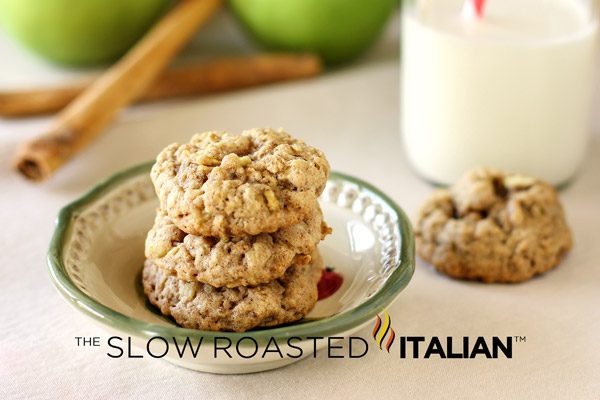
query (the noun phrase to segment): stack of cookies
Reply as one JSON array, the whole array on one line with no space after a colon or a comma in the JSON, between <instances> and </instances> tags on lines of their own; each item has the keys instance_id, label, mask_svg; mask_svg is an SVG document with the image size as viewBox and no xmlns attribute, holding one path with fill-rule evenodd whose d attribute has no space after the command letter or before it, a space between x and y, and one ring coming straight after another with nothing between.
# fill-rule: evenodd
<instances>
[{"instance_id":1,"label":"stack of cookies","mask_svg":"<svg viewBox=\"0 0 600 400\"><path fill-rule=\"evenodd\" d=\"M143 285L150 302L159 308L163 314L172 316L179 325L190 328L218 331L245 331L252 328L273 326L301 319L313 308L317 300L317 285L323 265L316 246L331 230L324 222L317 199L323 190L329 173L329 165L323 153L282 131L267 129L253 129L238 135L214 132L207 132L195 135L188 144L171 144L160 153L150 174L160 202L154 224L146 239Z\"/></svg>"}]
</instances>

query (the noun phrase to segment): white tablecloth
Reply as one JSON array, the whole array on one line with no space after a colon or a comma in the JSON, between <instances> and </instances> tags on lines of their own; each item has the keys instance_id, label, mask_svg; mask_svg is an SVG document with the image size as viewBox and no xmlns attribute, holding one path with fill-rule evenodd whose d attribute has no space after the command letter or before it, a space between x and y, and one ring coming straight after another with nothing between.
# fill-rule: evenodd
<instances>
[{"instance_id":1,"label":"white tablecloth","mask_svg":"<svg viewBox=\"0 0 600 400\"><path fill-rule=\"evenodd\" d=\"M393 24L378 48L360 62L313 80L205 98L142 106L125 112L111 128L48 182L38 185L27 182L10 169L9 161L18 143L39 133L49 122L45 118L0 123L0 398L170 398L253 399L276 395L280 398L429 398L532 398L599 399L600 395L600 145L595 139L577 181L561 193L575 237L575 248L559 268L539 278L520 285L487 285L450 280L420 262L411 283L389 310L398 336L526 336L528 342L515 344L513 359L489 360L401 359L375 349L360 359L327 359L325 352L277 371L241 376L222 376L192 372L155 359L111 359L105 355L106 349L76 348L74 336L107 336L60 297L50 281L44 260L58 209L87 191L95 182L123 168L152 158L163 146L176 140L185 140L195 132L210 129L238 131L253 126L281 126L325 151L334 169L363 178L384 190L412 216L432 188L412 174L403 157L398 125L398 74L397 25ZM0 37L0 87L5 88L71 79L72 75L50 67ZM358 333L369 341L371 327Z\"/></svg>"}]
</instances>

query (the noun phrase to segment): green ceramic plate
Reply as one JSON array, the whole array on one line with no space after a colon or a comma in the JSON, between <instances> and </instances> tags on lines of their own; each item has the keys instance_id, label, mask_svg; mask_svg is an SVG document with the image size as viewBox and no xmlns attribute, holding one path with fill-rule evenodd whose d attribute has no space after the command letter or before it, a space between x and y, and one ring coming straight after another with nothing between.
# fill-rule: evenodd
<instances>
[{"instance_id":1,"label":"green ceramic plate","mask_svg":"<svg viewBox=\"0 0 600 400\"><path fill-rule=\"evenodd\" d=\"M306 347L307 355L313 351L313 342L304 340L308 337L345 336L374 321L374 317L392 302L409 282L414 271L414 240L410 223L403 211L384 193L364 181L339 173L332 173L320 201L326 219L334 232L322 242L319 248L327 265L334 268L344 276L344 284L334 296L319 302L313 311L303 320L293 324L241 333L199 331L179 327L171 320L162 316L146 300L140 287L139 278L144 256L143 250L145 235L151 226L158 203L149 176L150 162L117 174L93 188L89 193L61 210L50 246L48 261L51 278L62 295L77 309L95 320L111 333L131 337L137 346L144 348L149 338L158 337L213 341L217 337L226 337L234 343L243 338L252 338L263 347L272 338L283 342L292 337L301 338L300 347ZM217 360L208 356L181 358L169 353L164 359L192 369L223 373L250 372L278 367L298 360L291 358L239 359Z\"/></svg>"}]
</instances>

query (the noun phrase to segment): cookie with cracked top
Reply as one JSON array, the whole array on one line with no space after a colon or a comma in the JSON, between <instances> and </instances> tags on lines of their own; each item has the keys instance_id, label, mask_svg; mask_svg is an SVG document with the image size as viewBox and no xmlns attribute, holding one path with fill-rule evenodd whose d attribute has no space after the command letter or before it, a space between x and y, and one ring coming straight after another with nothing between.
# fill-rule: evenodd
<instances>
[{"instance_id":1,"label":"cookie with cracked top","mask_svg":"<svg viewBox=\"0 0 600 400\"><path fill-rule=\"evenodd\" d=\"M495 169L477 168L466 173L452 188L436 190L422 206L415 229L418 254L441 272L456 278L494 282L520 282L551 269L560 263L563 256L572 247L572 236L556 191L552 186L534 178L519 174L506 174Z\"/></svg>"},{"instance_id":2,"label":"cookie with cracked top","mask_svg":"<svg viewBox=\"0 0 600 400\"><path fill-rule=\"evenodd\" d=\"M316 250L311 263L291 266L281 278L268 283L256 286L244 286L232 288L216 288L210 285L197 282L187 282L179 279L163 269L158 267L150 260L146 260L142 274L142 280L144 291L152 304L159 308L164 315L172 316L179 325L187 328L216 331L229 331L242 332L258 327L268 327L296 321L302 318L313 308L317 301L317 285L324 263Z\"/></svg>"},{"instance_id":3,"label":"cookie with cracked top","mask_svg":"<svg viewBox=\"0 0 600 400\"><path fill-rule=\"evenodd\" d=\"M246 130L240 135L218 132L207 132L195 135L188 144L171 144L160 153L151 171L151 175L162 209L180 229L189 234L222 237L275 232L282 227L292 225L306 218L314 207L315 200L323 191L329 172L329 165L323 153L281 130L263 129Z\"/></svg>"},{"instance_id":4,"label":"cookie with cracked top","mask_svg":"<svg viewBox=\"0 0 600 400\"><path fill-rule=\"evenodd\" d=\"M256 285L268 282L281 277L293 262L301 264L310 262L310 255L315 249L318 243L330 232L330 228L324 223L320 208L316 204L314 209L306 219L290 226L284 227L273 233L262 233L258 235L247 235L225 238L221 238L191 235L180 230L167 215L159 211L156 216L154 226L149 232L146 240L145 255L158 266L176 275L180 279L187 281L199 281L217 287L230 287Z\"/></svg>"}]
</instances>

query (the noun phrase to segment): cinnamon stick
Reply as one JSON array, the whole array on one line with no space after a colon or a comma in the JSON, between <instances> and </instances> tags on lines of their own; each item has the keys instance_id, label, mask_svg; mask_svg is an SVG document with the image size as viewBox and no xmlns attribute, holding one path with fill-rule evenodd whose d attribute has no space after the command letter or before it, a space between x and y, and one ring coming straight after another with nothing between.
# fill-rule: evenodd
<instances>
[{"instance_id":1,"label":"cinnamon stick","mask_svg":"<svg viewBox=\"0 0 600 400\"><path fill-rule=\"evenodd\" d=\"M137 100L141 102L154 101L169 98L220 92L284 81L311 77L321 72L322 66L318 56L309 54L266 54L253 56L229 58L225 59L169 69L162 73ZM62 87L12 92L0 92L0 116L10 118L31 116L56 112L65 107L86 89L94 80L90 80Z\"/></svg>"},{"instance_id":2,"label":"cinnamon stick","mask_svg":"<svg viewBox=\"0 0 600 400\"><path fill-rule=\"evenodd\" d=\"M22 145L17 152L14 163L18 171L31 180L40 181L47 178L68 160L94 139L122 108L140 96L177 53L190 39L200 26L210 18L222 3L222 0L181 0L146 34L143 39L112 67L92 84L59 114L47 132L41 136Z\"/></svg>"}]
</instances>

